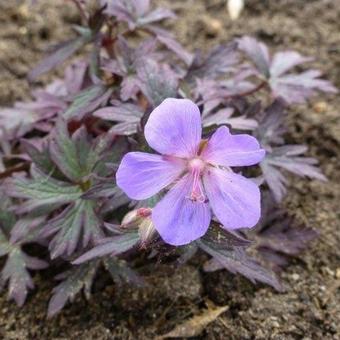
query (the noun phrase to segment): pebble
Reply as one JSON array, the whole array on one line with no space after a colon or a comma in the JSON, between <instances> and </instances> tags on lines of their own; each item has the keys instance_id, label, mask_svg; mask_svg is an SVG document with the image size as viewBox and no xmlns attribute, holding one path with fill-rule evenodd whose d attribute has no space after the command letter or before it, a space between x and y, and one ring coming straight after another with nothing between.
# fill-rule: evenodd
<instances>
[{"instance_id":1,"label":"pebble","mask_svg":"<svg viewBox=\"0 0 340 340\"><path fill-rule=\"evenodd\" d=\"M336 271L336 278L339 279L340 279L340 268L337 268Z\"/></svg>"},{"instance_id":2,"label":"pebble","mask_svg":"<svg viewBox=\"0 0 340 340\"><path fill-rule=\"evenodd\" d=\"M327 103L322 101L320 102L318 102L314 104L313 108L315 112L319 113L323 113L327 111L328 107Z\"/></svg>"},{"instance_id":3,"label":"pebble","mask_svg":"<svg viewBox=\"0 0 340 340\"><path fill-rule=\"evenodd\" d=\"M296 273L294 273L293 275L292 273L292 278L294 281L298 281L300 279L300 275Z\"/></svg>"},{"instance_id":4,"label":"pebble","mask_svg":"<svg viewBox=\"0 0 340 340\"><path fill-rule=\"evenodd\" d=\"M221 34L223 30L223 25L221 21L217 19L212 18L208 16L206 16L202 18L202 21L205 27L207 33L213 36L216 36Z\"/></svg>"}]
</instances>

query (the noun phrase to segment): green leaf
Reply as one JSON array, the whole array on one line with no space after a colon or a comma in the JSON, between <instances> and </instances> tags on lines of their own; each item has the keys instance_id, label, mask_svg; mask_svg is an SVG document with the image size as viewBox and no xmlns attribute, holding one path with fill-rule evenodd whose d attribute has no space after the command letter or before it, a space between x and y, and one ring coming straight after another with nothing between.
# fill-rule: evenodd
<instances>
[{"instance_id":1,"label":"green leaf","mask_svg":"<svg viewBox=\"0 0 340 340\"><path fill-rule=\"evenodd\" d=\"M92 113L96 109L106 103L110 97L114 89L107 88L106 86L99 84L101 85L94 85L87 88L80 92L74 99L72 103L68 109L63 114L64 118L68 120L73 119L80 120L88 113Z\"/></svg>"},{"instance_id":2,"label":"green leaf","mask_svg":"<svg viewBox=\"0 0 340 340\"><path fill-rule=\"evenodd\" d=\"M0 210L0 230L2 229L4 233L9 234L12 228L15 223L16 219L15 215L11 212L4 210Z\"/></svg>"},{"instance_id":3,"label":"green leaf","mask_svg":"<svg viewBox=\"0 0 340 340\"><path fill-rule=\"evenodd\" d=\"M90 140L85 127L82 127L75 132L71 138L68 132L66 123L62 120L58 122L55 135L50 144L50 151L52 159L63 174L72 181L76 182L80 182L89 176L102 158L104 153L108 148L110 141L109 136L99 137L93 142Z\"/></svg>"},{"instance_id":4,"label":"green leaf","mask_svg":"<svg viewBox=\"0 0 340 340\"><path fill-rule=\"evenodd\" d=\"M33 179L29 179L21 177L14 177L9 180L6 185L6 192L12 197L28 199L20 205L17 210L18 213L24 213L31 212L39 215L52 211L63 204L72 202L76 200L81 196L82 192L78 186L70 185L68 183L54 179L39 171L33 168L32 175Z\"/></svg>"},{"instance_id":5,"label":"green leaf","mask_svg":"<svg viewBox=\"0 0 340 340\"><path fill-rule=\"evenodd\" d=\"M0 257L6 255L10 252L11 248L10 243L9 245L7 237L0 227Z\"/></svg>"},{"instance_id":6,"label":"green leaf","mask_svg":"<svg viewBox=\"0 0 340 340\"><path fill-rule=\"evenodd\" d=\"M32 161L36 167L40 170L45 173L52 174L56 169L56 167L51 158L49 153L49 149L47 143L43 143L41 147L41 150L34 144L29 140L27 139L21 139L21 145L26 153L29 155L32 160Z\"/></svg>"},{"instance_id":7,"label":"green leaf","mask_svg":"<svg viewBox=\"0 0 340 340\"><path fill-rule=\"evenodd\" d=\"M51 235L55 235L50 242L49 247L52 259L62 255L71 256L81 243L81 247L86 247L90 242L95 243L104 236L102 229L102 224L94 210L96 203L92 201L79 199L72 205L68 207L60 214L49 222L42 230L41 236L46 237Z\"/></svg>"},{"instance_id":8,"label":"green leaf","mask_svg":"<svg viewBox=\"0 0 340 340\"><path fill-rule=\"evenodd\" d=\"M92 143L90 142L85 128L83 127L76 131L72 137L76 146L79 162L81 167L83 171L86 176L90 175L95 168L104 164L99 164L108 148L111 142L109 135L100 136L95 140Z\"/></svg>"},{"instance_id":9,"label":"green leaf","mask_svg":"<svg viewBox=\"0 0 340 340\"><path fill-rule=\"evenodd\" d=\"M69 179L76 182L80 180L85 174L80 164L78 151L75 143L70 137L69 133L67 129L67 124L63 120L59 120L57 124L55 134L50 143L50 153L53 160L63 174Z\"/></svg>"}]
</instances>

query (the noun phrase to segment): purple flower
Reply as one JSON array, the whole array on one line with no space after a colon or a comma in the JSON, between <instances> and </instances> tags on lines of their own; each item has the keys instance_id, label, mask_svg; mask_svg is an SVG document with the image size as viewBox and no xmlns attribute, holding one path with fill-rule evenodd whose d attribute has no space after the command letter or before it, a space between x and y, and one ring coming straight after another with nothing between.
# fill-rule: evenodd
<instances>
[{"instance_id":1,"label":"purple flower","mask_svg":"<svg viewBox=\"0 0 340 340\"><path fill-rule=\"evenodd\" d=\"M174 245L183 245L199 238L205 234L210 224L212 212L226 229L250 228L256 224L260 217L260 192L258 186L250 180L232 171L229 167L236 166L247 166L259 163L263 159L265 152L254 137L247 135L232 135L226 126L218 128L209 140L202 140L201 118L199 108L191 100L168 98L152 111L145 128L145 137L148 143L158 154L151 154L140 152L130 152L124 156L117 172L117 185L132 199L141 200L149 198L156 194L163 189L169 188L168 192L152 210L152 219L155 227L165 242Z\"/></svg>"}]
</instances>

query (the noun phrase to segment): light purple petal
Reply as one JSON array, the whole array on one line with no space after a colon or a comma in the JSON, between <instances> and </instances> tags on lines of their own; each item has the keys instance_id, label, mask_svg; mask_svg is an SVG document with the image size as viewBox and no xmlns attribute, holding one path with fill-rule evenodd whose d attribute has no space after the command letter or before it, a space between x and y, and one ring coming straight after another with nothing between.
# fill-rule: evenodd
<instances>
[{"instance_id":1,"label":"light purple petal","mask_svg":"<svg viewBox=\"0 0 340 340\"><path fill-rule=\"evenodd\" d=\"M192 176L186 175L174 186L156 206L153 210L152 215L152 219L155 227L164 241L169 244L177 246L187 244L199 238L205 234L209 226L211 218L211 213L208 203L194 202L188 198L192 186L193 180Z\"/></svg>"},{"instance_id":2,"label":"light purple petal","mask_svg":"<svg viewBox=\"0 0 340 340\"><path fill-rule=\"evenodd\" d=\"M117 185L132 199L140 200L148 198L154 195L178 178L184 169L184 163L180 160L170 160L163 156L139 152L130 152L124 156L117 171L116 177Z\"/></svg>"},{"instance_id":3,"label":"light purple petal","mask_svg":"<svg viewBox=\"0 0 340 340\"><path fill-rule=\"evenodd\" d=\"M169 98L164 100L161 104L152 111L145 127L145 137L149 145L155 150L162 154L168 155L172 155L180 157L188 157L196 155L201 139L201 120L199 108L191 101L187 99L179 99Z\"/></svg>"},{"instance_id":4,"label":"light purple petal","mask_svg":"<svg viewBox=\"0 0 340 340\"><path fill-rule=\"evenodd\" d=\"M218 219L226 229L250 228L256 225L260 217L260 191L257 185L249 179L235 173L211 167L204 175L203 178L204 185L209 201L211 208Z\"/></svg>"},{"instance_id":5,"label":"light purple petal","mask_svg":"<svg viewBox=\"0 0 340 340\"><path fill-rule=\"evenodd\" d=\"M223 126L216 130L208 142L207 146L203 151L201 156L206 161L216 165L227 166L247 166L257 164L264 158L265 152L260 146L256 138L246 134L232 135L227 127Z\"/></svg>"}]
</instances>

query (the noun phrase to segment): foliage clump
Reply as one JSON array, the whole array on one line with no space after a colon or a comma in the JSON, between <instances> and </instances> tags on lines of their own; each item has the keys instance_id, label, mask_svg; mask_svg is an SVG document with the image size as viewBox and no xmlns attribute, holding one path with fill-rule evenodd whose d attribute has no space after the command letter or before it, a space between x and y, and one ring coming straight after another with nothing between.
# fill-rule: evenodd
<instances>
[{"instance_id":1,"label":"foliage clump","mask_svg":"<svg viewBox=\"0 0 340 340\"><path fill-rule=\"evenodd\" d=\"M253 38L246 36L216 47L207 53L200 51L191 54L166 30L161 27L161 20L176 18L172 11L162 8L152 9L148 0L98 0L95 7L86 5L86 1L75 1L82 18L82 26L74 26L75 36L60 44L27 75L32 83L40 76L67 61L64 78L55 80L43 88L32 87L32 101L15 103L13 107L0 109L0 255L5 260L0 277L0 288L8 287L9 296L22 306L30 289L34 287L31 272L62 264L67 268L56 277L60 281L53 290L48 310L50 317L60 311L82 289L89 298L93 281L99 271L106 270L117 284L144 284L135 262L142 253L146 253L151 264L158 258L183 264L201 250L212 257L203 267L206 271L222 269L241 274L253 281L265 282L280 291L283 287L276 274L287 262L288 257L298 254L317 234L311 228L296 223L280 206L289 186L288 172L304 177L326 180L313 158L306 156L307 146L289 144L286 140L286 114L288 105L305 103L317 91L335 93L336 89L315 70L296 71L296 67L312 60L293 51L279 52L271 56L267 46ZM212 218L207 232L201 237L185 245L175 246L165 243L153 226L152 210L164 196L164 190L142 201L131 199L117 185L115 175L122 159L128 152L149 151L143 132L151 112L167 98L187 98L199 106L203 127L202 137L207 141L220 126L227 126L233 134L246 132L256 138L266 153L259 165L241 171L262 187L262 218L255 228L231 230L222 227L216 218ZM39 250L40 258L30 255L31 248ZM266 96L262 104L255 97L260 93Z\"/></svg>"}]
</instances>

